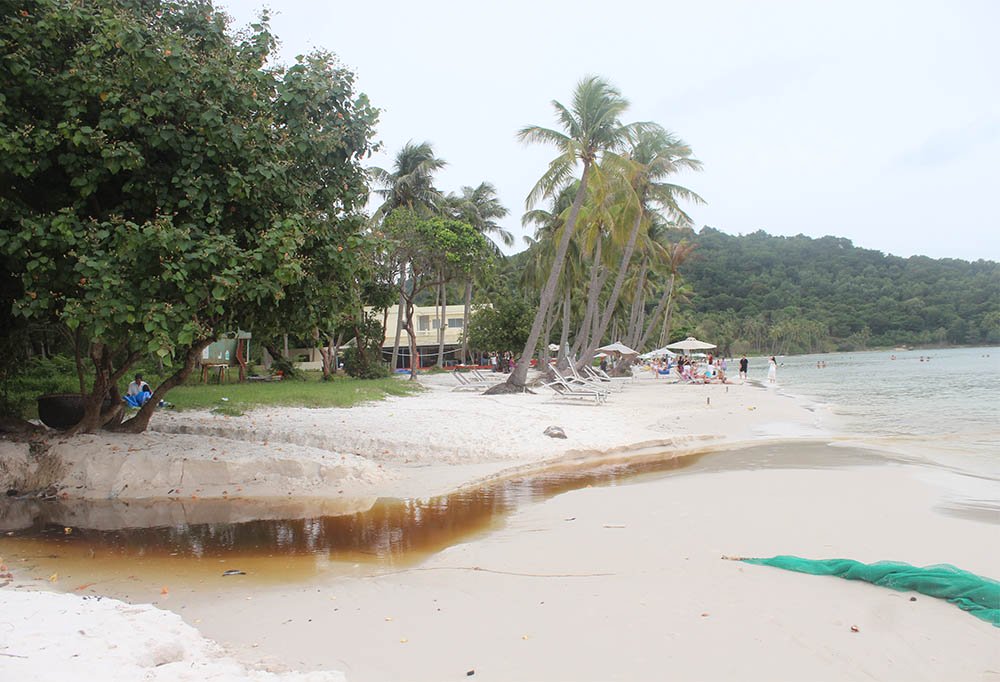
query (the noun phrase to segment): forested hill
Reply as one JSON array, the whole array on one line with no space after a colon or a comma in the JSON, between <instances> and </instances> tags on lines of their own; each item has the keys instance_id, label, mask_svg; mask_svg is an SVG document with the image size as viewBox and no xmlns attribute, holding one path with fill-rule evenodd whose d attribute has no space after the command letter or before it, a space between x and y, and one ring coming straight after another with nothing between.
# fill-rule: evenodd
<instances>
[{"instance_id":1,"label":"forested hill","mask_svg":"<svg viewBox=\"0 0 1000 682\"><path fill-rule=\"evenodd\" d=\"M853 246L846 238L774 237L762 231L736 237L708 227L696 232L677 233L698 245L691 256L679 269L691 290L685 323L704 329L705 325L738 345L773 349L774 328L784 325L791 330L782 350L790 352L914 344L1000 344L1000 263L982 260L974 262L918 256L903 258Z\"/></svg>"}]
</instances>

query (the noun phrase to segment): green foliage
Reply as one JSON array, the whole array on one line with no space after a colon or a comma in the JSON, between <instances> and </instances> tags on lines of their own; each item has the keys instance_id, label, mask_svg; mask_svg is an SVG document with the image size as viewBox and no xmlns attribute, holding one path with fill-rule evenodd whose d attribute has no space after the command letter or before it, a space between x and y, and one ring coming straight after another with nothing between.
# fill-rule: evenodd
<instances>
[{"instance_id":1,"label":"green foliage","mask_svg":"<svg viewBox=\"0 0 1000 682\"><path fill-rule=\"evenodd\" d=\"M371 380L343 379L332 382L324 382L319 372L303 372L304 381L252 382L240 384L192 384L179 387L172 392L170 400L176 410L208 409L231 415L242 414L257 407L273 406L319 408L330 407L349 407L367 401L380 400L388 396L410 395L420 389L409 383L393 378Z\"/></svg>"},{"instance_id":2,"label":"green foliage","mask_svg":"<svg viewBox=\"0 0 1000 682\"><path fill-rule=\"evenodd\" d=\"M312 54L284 71L265 65L274 44L265 18L239 39L226 32L226 17L201 0L122 0L100 3L36 0L17 12L5 11L0 27L0 254L16 281L12 314L81 331L84 341L110 350L116 368L149 353L169 364L185 357L189 348L238 327L271 330L283 322L301 329L317 324L358 299L353 283L366 247L359 212L368 198L361 161L371 150L370 140L377 113L353 88L353 74L337 66L330 54Z\"/></svg>"},{"instance_id":3,"label":"green foliage","mask_svg":"<svg viewBox=\"0 0 1000 682\"><path fill-rule=\"evenodd\" d=\"M388 364L383 361L381 355L381 348L384 332L381 322L372 315L362 315L353 327L355 346L344 349L344 363L346 372L353 377L361 379L376 379L390 376Z\"/></svg>"},{"instance_id":4,"label":"green foliage","mask_svg":"<svg viewBox=\"0 0 1000 682\"><path fill-rule=\"evenodd\" d=\"M387 363L383 362L376 356L370 356L366 363L362 363L358 355L358 351L354 346L343 349L344 367L345 371L351 376L358 379L378 379L387 377L391 374ZM374 350L380 354L380 347Z\"/></svg>"},{"instance_id":5,"label":"green foliage","mask_svg":"<svg viewBox=\"0 0 1000 682\"><path fill-rule=\"evenodd\" d=\"M36 417L36 399L41 395L51 393L80 393L80 384L74 359L65 355L56 355L49 358L35 356L21 363L15 372L0 380L0 414L32 418ZM156 385L162 378L154 369L137 366L132 374L142 373L145 381L151 385ZM90 390L91 377L85 373L84 378L85 390ZM132 380L131 374L123 379L121 388L124 393L124 384Z\"/></svg>"},{"instance_id":6,"label":"green foliage","mask_svg":"<svg viewBox=\"0 0 1000 682\"><path fill-rule=\"evenodd\" d=\"M476 310L471 316L468 330L469 346L476 349L501 351L518 349L523 347L529 335L535 311L522 299L502 295L492 307L485 306Z\"/></svg>"},{"instance_id":7,"label":"green foliage","mask_svg":"<svg viewBox=\"0 0 1000 682\"><path fill-rule=\"evenodd\" d=\"M1000 341L1000 264L990 261L969 262L952 259L933 259L921 256L902 258L852 246L849 240L840 238L776 237L760 231L744 236L732 236L706 227L698 234L682 233L697 244L696 252L681 269L695 293L688 318L707 339L728 344L733 351L796 352L861 349L869 346L986 344Z\"/></svg>"},{"instance_id":8,"label":"green foliage","mask_svg":"<svg viewBox=\"0 0 1000 682\"><path fill-rule=\"evenodd\" d=\"M50 359L36 357L20 365L17 372L3 380L2 413L14 416L35 416L36 405L35 401L38 396L48 393L78 393L80 388L74 360L64 356L57 356Z\"/></svg>"}]
</instances>

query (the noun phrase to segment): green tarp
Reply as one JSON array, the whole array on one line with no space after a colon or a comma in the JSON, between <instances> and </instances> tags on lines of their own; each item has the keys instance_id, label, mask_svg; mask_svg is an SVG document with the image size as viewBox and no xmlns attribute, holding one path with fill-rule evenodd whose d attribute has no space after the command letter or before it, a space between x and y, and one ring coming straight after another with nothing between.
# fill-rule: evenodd
<instances>
[{"instance_id":1,"label":"green tarp","mask_svg":"<svg viewBox=\"0 0 1000 682\"><path fill-rule=\"evenodd\" d=\"M975 616L1000 628L1000 581L976 575L947 564L922 567L917 567L901 562L885 561L869 564L847 559L816 560L784 555L767 558L739 558L743 562L774 567L816 575L830 575L852 580L859 580L901 591L915 591L926 595L944 599Z\"/></svg>"}]
</instances>

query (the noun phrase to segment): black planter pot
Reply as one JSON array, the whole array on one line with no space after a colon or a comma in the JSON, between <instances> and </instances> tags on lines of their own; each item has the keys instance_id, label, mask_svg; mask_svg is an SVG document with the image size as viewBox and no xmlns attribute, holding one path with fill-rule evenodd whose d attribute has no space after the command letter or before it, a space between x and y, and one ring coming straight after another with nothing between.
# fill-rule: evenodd
<instances>
[{"instance_id":1,"label":"black planter pot","mask_svg":"<svg viewBox=\"0 0 1000 682\"><path fill-rule=\"evenodd\" d=\"M83 419L85 408L85 398L79 394L65 393L61 394L48 394L37 397L39 419L47 426L54 429L64 430L73 427ZM112 401L106 398L102 405L102 411L106 410L111 407Z\"/></svg>"}]
</instances>

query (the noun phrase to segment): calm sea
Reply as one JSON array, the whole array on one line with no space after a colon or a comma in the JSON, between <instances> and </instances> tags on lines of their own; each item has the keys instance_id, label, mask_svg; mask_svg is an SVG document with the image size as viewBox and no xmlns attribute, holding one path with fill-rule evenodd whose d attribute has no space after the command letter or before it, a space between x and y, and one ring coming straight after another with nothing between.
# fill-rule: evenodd
<instances>
[{"instance_id":1,"label":"calm sea","mask_svg":"<svg viewBox=\"0 0 1000 682\"><path fill-rule=\"evenodd\" d=\"M1000 481L1000 347L819 354L778 358L777 390L808 399L817 409L830 411L840 423L838 430L858 437L857 444L889 450L901 458L918 463L922 462L994 484ZM751 358L750 378L766 383L767 358ZM997 496L997 486L991 485L992 495Z\"/></svg>"}]
</instances>

